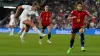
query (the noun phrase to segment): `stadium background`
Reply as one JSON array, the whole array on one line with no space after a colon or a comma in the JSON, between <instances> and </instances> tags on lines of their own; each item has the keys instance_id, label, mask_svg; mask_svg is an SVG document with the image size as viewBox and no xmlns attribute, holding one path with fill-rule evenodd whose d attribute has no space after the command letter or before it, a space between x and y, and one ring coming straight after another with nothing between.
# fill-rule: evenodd
<instances>
[{"instance_id":1,"label":"stadium background","mask_svg":"<svg viewBox=\"0 0 100 56\"><path fill-rule=\"evenodd\" d=\"M52 13L52 25L51 23L52 27L52 33L55 34L70 34L71 32L71 28L72 22L67 19L68 16L70 12L74 9L74 5L77 0L0 0L0 32L9 32L7 28L8 22L9 24L9 17L10 13L12 10L16 11L16 8L14 8L20 5L26 4L30 5L33 3L31 2L37 1L41 6L40 11L39 9L39 13L44 9L42 8L46 5L49 5L50 6L50 10ZM100 34L100 28L99 30L100 26L100 4L99 0L82 0L84 4L86 10L89 11L92 15L96 16L96 19L92 19L88 17L84 18L86 19L85 22L85 26L87 31L84 33L89 34ZM18 26L19 24L17 20L15 32L18 32L19 30ZM38 23L35 17L33 16L34 19L33 19L36 25L38 26ZM30 33L35 33L33 32L32 32L31 28L29 32ZM47 32L48 31L44 32L47 33Z\"/></svg>"},{"instance_id":2,"label":"stadium background","mask_svg":"<svg viewBox=\"0 0 100 56\"><path fill-rule=\"evenodd\" d=\"M79 39L80 41L79 35L76 36L75 44L71 54L67 54L67 51L69 47L69 43L71 35L70 36L71 28L71 21L67 20L67 16L69 15L70 11L74 9L73 7L76 0L0 0L0 56L100 56L100 35L91 35L94 34L100 34L100 0L83 0L83 1L85 5L85 9L90 12L98 18L91 20L88 19L92 19L87 17L86 18L87 20L85 21L86 27L85 33L88 35L85 35L85 44L86 52L82 52L80 46ZM46 35L43 39L43 43L41 46L39 43L39 35L35 34L28 34L26 35L24 41L25 39L25 43L23 45L20 40L20 35L14 34L16 35L10 36L9 37L8 31L9 31L7 27L7 25L9 22L9 17L10 13L12 10L16 11L16 8L18 5L27 4L31 5L33 1L38 1L41 6L40 12L42 11L45 4L48 4L50 6L50 10L52 13L52 28L53 26L52 32L53 33L52 36L51 40L53 42L50 44L45 41L47 41L47 37ZM15 32L17 32L19 31L18 24L20 23L17 23ZM33 30L30 29L30 33L36 33L31 31ZM35 23L38 25L36 21ZM36 20L35 17L34 20ZM8 33L5 33L6 32ZM61 35L62 34L64 35Z\"/></svg>"}]
</instances>

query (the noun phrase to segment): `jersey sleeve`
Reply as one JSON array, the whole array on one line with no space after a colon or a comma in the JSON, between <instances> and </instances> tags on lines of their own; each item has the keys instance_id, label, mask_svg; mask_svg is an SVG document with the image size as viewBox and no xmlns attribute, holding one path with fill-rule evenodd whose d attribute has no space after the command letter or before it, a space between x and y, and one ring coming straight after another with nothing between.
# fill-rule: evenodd
<instances>
[{"instance_id":1,"label":"jersey sleeve","mask_svg":"<svg viewBox=\"0 0 100 56\"><path fill-rule=\"evenodd\" d=\"M70 15L72 15L70 16L74 15L74 11L71 11Z\"/></svg>"},{"instance_id":2,"label":"jersey sleeve","mask_svg":"<svg viewBox=\"0 0 100 56\"><path fill-rule=\"evenodd\" d=\"M50 11L50 16L51 18L52 14Z\"/></svg>"},{"instance_id":3,"label":"jersey sleeve","mask_svg":"<svg viewBox=\"0 0 100 56\"><path fill-rule=\"evenodd\" d=\"M87 11L83 11L86 13L84 14L88 16L89 14L89 12Z\"/></svg>"},{"instance_id":4,"label":"jersey sleeve","mask_svg":"<svg viewBox=\"0 0 100 56\"><path fill-rule=\"evenodd\" d=\"M29 7L29 5L22 5L23 10L24 9L28 9Z\"/></svg>"}]
</instances>

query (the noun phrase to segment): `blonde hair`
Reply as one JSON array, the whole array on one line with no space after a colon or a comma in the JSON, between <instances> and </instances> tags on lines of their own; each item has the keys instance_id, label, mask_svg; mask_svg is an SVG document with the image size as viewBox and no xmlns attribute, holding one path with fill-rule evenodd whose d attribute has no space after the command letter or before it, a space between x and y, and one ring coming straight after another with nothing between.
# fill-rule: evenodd
<instances>
[{"instance_id":1,"label":"blonde hair","mask_svg":"<svg viewBox=\"0 0 100 56\"><path fill-rule=\"evenodd\" d=\"M38 8L40 8L40 6L37 2L33 2L32 6Z\"/></svg>"}]
</instances>

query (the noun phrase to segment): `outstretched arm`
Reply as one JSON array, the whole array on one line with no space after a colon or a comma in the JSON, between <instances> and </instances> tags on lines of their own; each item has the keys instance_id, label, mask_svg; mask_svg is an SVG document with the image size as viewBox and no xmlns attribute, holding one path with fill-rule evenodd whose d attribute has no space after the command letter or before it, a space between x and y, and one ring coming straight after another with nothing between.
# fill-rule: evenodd
<instances>
[{"instance_id":1,"label":"outstretched arm","mask_svg":"<svg viewBox=\"0 0 100 56\"><path fill-rule=\"evenodd\" d=\"M76 16L73 16L70 14L67 19L71 19L70 20L74 18L76 18Z\"/></svg>"},{"instance_id":2,"label":"outstretched arm","mask_svg":"<svg viewBox=\"0 0 100 56\"><path fill-rule=\"evenodd\" d=\"M88 16L92 18L93 19L97 18L96 17L92 15L89 13L88 12Z\"/></svg>"},{"instance_id":3,"label":"outstretched arm","mask_svg":"<svg viewBox=\"0 0 100 56\"><path fill-rule=\"evenodd\" d=\"M86 16L87 15L93 19L97 18L96 17L92 15L87 11L84 12L86 12Z\"/></svg>"},{"instance_id":4,"label":"outstretched arm","mask_svg":"<svg viewBox=\"0 0 100 56\"><path fill-rule=\"evenodd\" d=\"M16 9L15 17L19 16L18 15L18 14L22 8L22 6L18 6L17 11Z\"/></svg>"},{"instance_id":5,"label":"outstretched arm","mask_svg":"<svg viewBox=\"0 0 100 56\"><path fill-rule=\"evenodd\" d=\"M67 19L73 20L71 19L76 18L76 16L74 16L74 11L72 11L68 17Z\"/></svg>"}]
</instances>

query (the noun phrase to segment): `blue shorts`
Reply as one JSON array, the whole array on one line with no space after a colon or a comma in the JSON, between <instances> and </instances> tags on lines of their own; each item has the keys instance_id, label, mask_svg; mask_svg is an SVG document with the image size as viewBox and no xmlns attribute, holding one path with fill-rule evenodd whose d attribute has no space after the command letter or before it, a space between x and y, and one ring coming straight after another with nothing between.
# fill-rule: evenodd
<instances>
[{"instance_id":1,"label":"blue shorts","mask_svg":"<svg viewBox=\"0 0 100 56\"><path fill-rule=\"evenodd\" d=\"M72 32L70 33L75 33L80 32L78 31L82 28L72 28Z\"/></svg>"}]
</instances>

